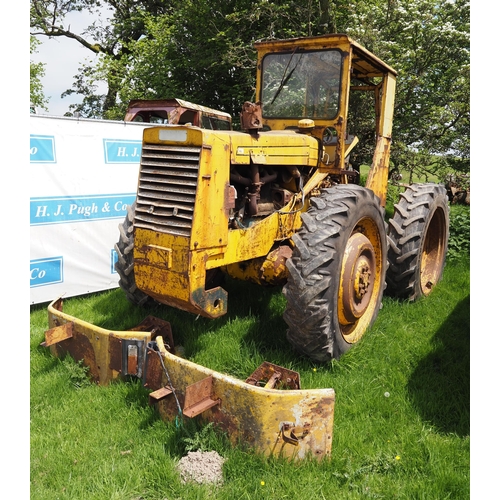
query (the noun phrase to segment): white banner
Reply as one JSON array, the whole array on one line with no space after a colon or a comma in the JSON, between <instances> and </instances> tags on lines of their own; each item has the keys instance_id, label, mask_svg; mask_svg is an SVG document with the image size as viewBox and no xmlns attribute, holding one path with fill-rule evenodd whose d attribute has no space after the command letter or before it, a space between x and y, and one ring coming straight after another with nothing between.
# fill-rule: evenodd
<instances>
[{"instance_id":1,"label":"white banner","mask_svg":"<svg viewBox=\"0 0 500 500\"><path fill-rule=\"evenodd\" d=\"M114 245L119 239L118 225L125 219L127 206L134 201L136 194L143 130L151 124L30 115L30 302L34 304L50 301L62 295L69 297L118 287L118 275L114 270L115 254Z\"/></svg>"}]
</instances>

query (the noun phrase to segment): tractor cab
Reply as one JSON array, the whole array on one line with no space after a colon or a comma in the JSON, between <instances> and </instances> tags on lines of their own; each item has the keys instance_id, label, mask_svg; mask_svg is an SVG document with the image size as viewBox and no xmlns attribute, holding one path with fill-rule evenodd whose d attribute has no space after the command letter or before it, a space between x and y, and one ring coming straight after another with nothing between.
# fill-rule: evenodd
<instances>
[{"instance_id":1,"label":"tractor cab","mask_svg":"<svg viewBox=\"0 0 500 500\"><path fill-rule=\"evenodd\" d=\"M165 124L191 125L206 129L219 130L231 130L232 126L231 121L231 116L227 113L179 99L168 99L164 100L130 100L124 121L151 123L160 125Z\"/></svg>"},{"instance_id":2,"label":"tractor cab","mask_svg":"<svg viewBox=\"0 0 500 500\"><path fill-rule=\"evenodd\" d=\"M359 140L350 130L355 128L355 123L349 124L348 115L351 92L372 93L375 146L372 167L385 168L388 164L394 102L396 71L346 35L333 34L301 39L263 41L255 44L258 53L256 91L261 110L260 130L307 130L321 141L322 147L320 169L338 176L340 182L350 182L349 177L354 174L348 167L348 156ZM377 173L368 187L372 188L384 204L386 185L376 183L374 179L388 177Z\"/></svg>"}]
</instances>

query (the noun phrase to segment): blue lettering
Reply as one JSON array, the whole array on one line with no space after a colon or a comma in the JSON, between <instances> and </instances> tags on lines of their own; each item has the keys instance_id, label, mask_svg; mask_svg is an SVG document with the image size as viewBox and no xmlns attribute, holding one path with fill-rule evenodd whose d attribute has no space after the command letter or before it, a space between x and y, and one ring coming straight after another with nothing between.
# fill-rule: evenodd
<instances>
[{"instance_id":1,"label":"blue lettering","mask_svg":"<svg viewBox=\"0 0 500 500\"><path fill-rule=\"evenodd\" d=\"M111 195L88 196L61 197L45 198L31 198L30 203L30 225L39 225L98 220L106 219L123 218L126 213L127 206L133 203L135 199L135 194L109 194Z\"/></svg>"},{"instance_id":2,"label":"blue lettering","mask_svg":"<svg viewBox=\"0 0 500 500\"><path fill-rule=\"evenodd\" d=\"M30 261L30 288L57 283L61 283L63 280L63 257L52 257L54 258L39 259Z\"/></svg>"},{"instance_id":3,"label":"blue lettering","mask_svg":"<svg viewBox=\"0 0 500 500\"><path fill-rule=\"evenodd\" d=\"M35 135L30 135L30 163L56 163L55 140L53 136Z\"/></svg>"},{"instance_id":4,"label":"blue lettering","mask_svg":"<svg viewBox=\"0 0 500 500\"><path fill-rule=\"evenodd\" d=\"M140 158L142 147L142 141L126 140L103 139L104 149L105 163L109 164L116 163L138 163Z\"/></svg>"}]
</instances>

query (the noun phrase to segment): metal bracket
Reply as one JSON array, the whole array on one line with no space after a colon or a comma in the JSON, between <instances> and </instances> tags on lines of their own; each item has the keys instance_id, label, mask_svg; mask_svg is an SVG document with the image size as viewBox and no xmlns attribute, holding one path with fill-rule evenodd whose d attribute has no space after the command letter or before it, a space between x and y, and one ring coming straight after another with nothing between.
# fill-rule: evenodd
<instances>
[{"instance_id":1,"label":"metal bracket","mask_svg":"<svg viewBox=\"0 0 500 500\"><path fill-rule=\"evenodd\" d=\"M208 376L208 377L186 387L183 414L188 417L193 418L206 410L216 405L220 404L221 400L220 399L214 400L211 398L213 381L212 376Z\"/></svg>"},{"instance_id":2,"label":"metal bracket","mask_svg":"<svg viewBox=\"0 0 500 500\"><path fill-rule=\"evenodd\" d=\"M265 361L246 379L246 383L256 386L261 386L272 389L276 388L298 390L300 389L300 377L299 373L274 364L269 362Z\"/></svg>"},{"instance_id":3,"label":"metal bracket","mask_svg":"<svg viewBox=\"0 0 500 500\"><path fill-rule=\"evenodd\" d=\"M173 392L170 388L166 387L163 387L159 389L150 393L149 396L149 405L153 405L173 393Z\"/></svg>"},{"instance_id":4,"label":"metal bracket","mask_svg":"<svg viewBox=\"0 0 500 500\"><path fill-rule=\"evenodd\" d=\"M130 375L142 378L145 360L145 344L143 340L131 339L120 339L122 347L122 375Z\"/></svg>"},{"instance_id":5,"label":"metal bracket","mask_svg":"<svg viewBox=\"0 0 500 500\"><path fill-rule=\"evenodd\" d=\"M122 331L104 329L64 313L61 299L57 299L48 306L49 326L45 340L53 355L59 357L69 353L75 360L83 360L94 382L106 385L131 371L142 369L143 384L151 390L150 403L157 404L161 418L170 421L182 416L187 419L198 416L206 422L215 422L227 431L231 442L236 445L240 440L251 441L252 447L266 455L278 455L298 459L310 454L318 460L331 454L335 393L334 389L320 389L300 390L299 374L270 363L263 363L246 382L196 364L173 353L169 324L151 320L137 329ZM140 361L140 352L144 353L144 362ZM137 368L134 362L137 350ZM126 357L126 368L122 360Z\"/></svg>"},{"instance_id":6,"label":"metal bracket","mask_svg":"<svg viewBox=\"0 0 500 500\"><path fill-rule=\"evenodd\" d=\"M52 345L62 341L73 337L73 322L68 322L50 329L45 332L45 341L39 344L44 347L48 347Z\"/></svg>"},{"instance_id":7,"label":"metal bracket","mask_svg":"<svg viewBox=\"0 0 500 500\"><path fill-rule=\"evenodd\" d=\"M309 429L310 425L306 424L300 427L294 426L294 424L290 422L280 422L280 431L282 439L287 443L298 446L300 440L304 439L309 433ZM285 431L290 433L289 435L285 434Z\"/></svg>"}]
</instances>

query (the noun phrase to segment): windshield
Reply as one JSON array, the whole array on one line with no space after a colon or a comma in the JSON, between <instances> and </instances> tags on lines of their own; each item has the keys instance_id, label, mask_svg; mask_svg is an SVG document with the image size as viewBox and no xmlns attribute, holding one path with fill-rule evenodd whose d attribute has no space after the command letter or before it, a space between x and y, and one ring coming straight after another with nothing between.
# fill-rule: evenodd
<instances>
[{"instance_id":1,"label":"windshield","mask_svg":"<svg viewBox=\"0 0 500 500\"><path fill-rule=\"evenodd\" d=\"M342 56L340 50L323 50L319 51L296 51L288 53L274 53L268 54L263 58L262 85L262 98L263 116L267 118L317 118L330 119L335 117L338 113Z\"/></svg>"}]
</instances>

